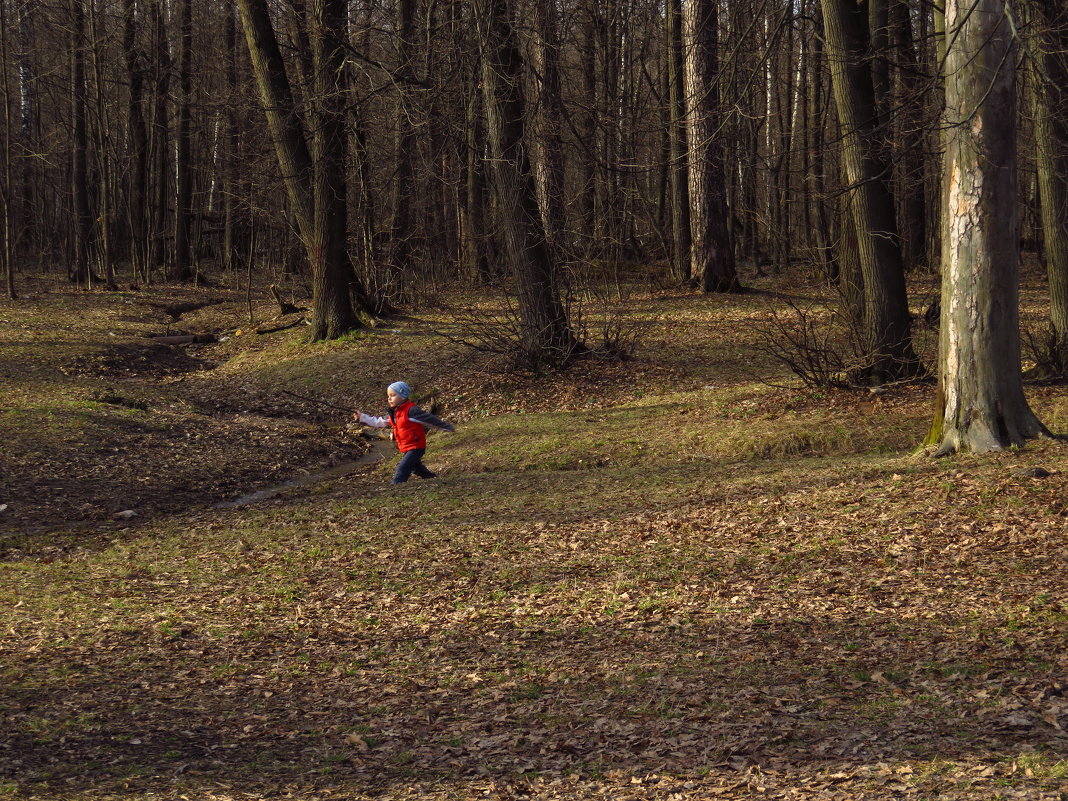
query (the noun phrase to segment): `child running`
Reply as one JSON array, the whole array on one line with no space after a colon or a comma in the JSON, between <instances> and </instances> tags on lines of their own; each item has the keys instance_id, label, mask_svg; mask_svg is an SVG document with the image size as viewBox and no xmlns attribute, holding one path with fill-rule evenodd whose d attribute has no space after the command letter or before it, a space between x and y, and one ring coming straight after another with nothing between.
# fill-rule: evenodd
<instances>
[{"instance_id":1,"label":"child running","mask_svg":"<svg viewBox=\"0 0 1068 801\"><path fill-rule=\"evenodd\" d=\"M411 387L401 380L388 385L387 391L388 417L373 417L356 410L353 416L359 423L376 428L392 427L396 444L402 456L396 468L391 484L395 485L407 482L412 473L423 479L435 478L436 474L429 470L422 462L426 447L426 428L434 428L450 432L454 430L453 426L414 405L410 399Z\"/></svg>"}]
</instances>

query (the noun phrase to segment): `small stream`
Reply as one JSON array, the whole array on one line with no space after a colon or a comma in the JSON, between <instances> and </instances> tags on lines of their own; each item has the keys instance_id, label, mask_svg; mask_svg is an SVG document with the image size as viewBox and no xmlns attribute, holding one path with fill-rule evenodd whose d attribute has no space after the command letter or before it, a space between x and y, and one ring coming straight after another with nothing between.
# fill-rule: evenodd
<instances>
[{"instance_id":1,"label":"small stream","mask_svg":"<svg viewBox=\"0 0 1068 801\"><path fill-rule=\"evenodd\" d=\"M369 450L357 459L342 462L322 471L296 477L283 483L247 493L233 499L216 503L213 507L218 509L242 507L278 496L291 489L302 487L352 474L362 467L387 459L391 443L383 441L376 441L371 443Z\"/></svg>"}]
</instances>

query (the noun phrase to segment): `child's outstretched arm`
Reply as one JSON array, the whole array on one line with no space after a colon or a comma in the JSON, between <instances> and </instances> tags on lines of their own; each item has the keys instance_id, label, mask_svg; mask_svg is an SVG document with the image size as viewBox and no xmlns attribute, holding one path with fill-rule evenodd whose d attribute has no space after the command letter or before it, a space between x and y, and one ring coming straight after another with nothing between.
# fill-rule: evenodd
<instances>
[{"instance_id":1,"label":"child's outstretched arm","mask_svg":"<svg viewBox=\"0 0 1068 801\"><path fill-rule=\"evenodd\" d=\"M385 428L389 426L389 420L385 417L374 417L366 414L358 410L353 413L353 418L360 423L375 428Z\"/></svg>"},{"instance_id":2,"label":"child's outstretched arm","mask_svg":"<svg viewBox=\"0 0 1068 801\"><path fill-rule=\"evenodd\" d=\"M442 420L419 407L414 406L409 409L408 416L409 420L420 424L425 427L438 429L451 432L454 431L454 427L450 424Z\"/></svg>"}]
</instances>

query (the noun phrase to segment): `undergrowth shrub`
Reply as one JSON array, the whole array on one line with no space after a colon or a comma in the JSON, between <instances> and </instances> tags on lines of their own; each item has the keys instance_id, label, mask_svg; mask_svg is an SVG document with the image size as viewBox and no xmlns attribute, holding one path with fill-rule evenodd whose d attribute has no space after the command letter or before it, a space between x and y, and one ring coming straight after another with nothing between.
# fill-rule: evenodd
<instances>
[{"instance_id":1,"label":"undergrowth shrub","mask_svg":"<svg viewBox=\"0 0 1068 801\"><path fill-rule=\"evenodd\" d=\"M844 299L840 297L836 300L811 299L803 303L787 298L769 305L763 320L757 325L759 341L758 350L783 365L808 388L831 389L868 387L887 369L877 363L881 360L869 352L860 324ZM925 316L917 319L910 335L913 349L920 361L908 371L910 377L901 380L907 381L927 378L924 357L937 357L937 326L932 326Z\"/></svg>"},{"instance_id":2,"label":"undergrowth shrub","mask_svg":"<svg viewBox=\"0 0 1068 801\"><path fill-rule=\"evenodd\" d=\"M566 315L577 345L567 353L531 354L525 350L521 313L514 294L501 286L477 300L445 304L447 322L435 332L447 340L475 352L501 357L500 364L507 372L537 372L565 367L579 354L622 360L632 357L639 349L646 326L642 321L627 315L627 286L606 281L577 284L569 280L563 299Z\"/></svg>"},{"instance_id":3,"label":"undergrowth shrub","mask_svg":"<svg viewBox=\"0 0 1068 801\"><path fill-rule=\"evenodd\" d=\"M850 385L849 376L863 369L866 365L859 330L848 314L822 300L813 300L803 305L790 298L775 305L769 304L766 315L756 328L759 338L758 350L780 363L810 388L843 388Z\"/></svg>"}]
</instances>

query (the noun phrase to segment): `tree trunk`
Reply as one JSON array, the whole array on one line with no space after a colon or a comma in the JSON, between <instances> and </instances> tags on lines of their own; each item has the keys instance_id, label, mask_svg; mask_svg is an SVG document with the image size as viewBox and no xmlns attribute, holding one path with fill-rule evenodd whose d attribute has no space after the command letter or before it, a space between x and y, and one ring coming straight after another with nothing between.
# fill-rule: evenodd
<instances>
[{"instance_id":1,"label":"tree trunk","mask_svg":"<svg viewBox=\"0 0 1068 801\"><path fill-rule=\"evenodd\" d=\"M1017 184L1015 54L1014 38L1002 0L948 0L945 10L947 38L945 126L947 137L944 178L943 271L938 395L933 423L926 444L936 446L935 456L958 451L984 452L1021 445L1028 439L1049 434L1025 401L1022 384L1018 322L1019 233L1016 217Z\"/></svg>"},{"instance_id":2,"label":"tree trunk","mask_svg":"<svg viewBox=\"0 0 1068 801\"><path fill-rule=\"evenodd\" d=\"M108 289L116 289L115 276L114 208L116 204L110 142L111 135L103 64L103 47L104 37L98 19L96 0L89 0L89 33L92 44L92 59L95 91L95 123L93 127L97 167L98 201L97 225L98 237L97 260Z\"/></svg>"},{"instance_id":3,"label":"tree trunk","mask_svg":"<svg viewBox=\"0 0 1068 801\"><path fill-rule=\"evenodd\" d=\"M665 58L668 87L669 158L668 171L670 179L671 199L670 203L673 240L673 260L675 276L680 282L687 283L691 278L691 233L688 160L686 133L686 104L681 0L666 0L666 38L667 42Z\"/></svg>"},{"instance_id":4,"label":"tree trunk","mask_svg":"<svg viewBox=\"0 0 1068 801\"><path fill-rule=\"evenodd\" d=\"M123 47L129 84L128 109L128 165L126 215L130 241L130 258L135 281L147 276L148 268L146 242L147 236L144 210L147 199L148 157L148 136L143 106L145 75L144 53L137 43L138 18L135 0L124 0L124 38Z\"/></svg>"},{"instance_id":5,"label":"tree trunk","mask_svg":"<svg viewBox=\"0 0 1068 801\"><path fill-rule=\"evenodd\" d=\"M169 277L173 281L186 281L192 278L190 239L192 216L192 196L193 168L191 158L191 123L193 98L192 79L192 0L182 0L180 8L179 51L178 73L180 94L178 110L175 214L174 225L174 246Z\"/></svg>"},{"instance_id":6,"label":"tree trunk","mask_svg":"<svg viewBox=\"0 0 1068 801\"><path fill-rule=\"evenodd\" d=\"M720 107L718 85L718 0L687 0L683 13L683 40L685 44L685 88L687 117L689 189L691 232L691 273L705 292L730 292L739 290L733 251L729 241L720 124Z\"/></svg>"},{"instance_id":7,"label":"tree trunk","mask_svg":"<svg viewBox=\"0 0 1068 801\"><path fill-rule=\"evenodd\" d=\"M893 160L897 174L897 184L900 188L900 225L902 240L903 269L908 273L924 261L927 244L927 211L926 196L925 143L929 130L924 120L923 105L925 82L920 70L907 0L892 0L891 24L895 37L895 49L899 70L900 98L893 116L897 154Z\"/></svg>"},{"instance_id":8,"label":"tree trunk","mask_svg":"<svg viewBox=\"0 0 1068 801\"><path fill-rule=\"evenodd\" d=\"M396 26L396 46L399 56L397 88L398 92L395 124L393 162L394 170L392 201L392 224L390 228L390 246L391 294L402 296L401 275L412 266L414 228L411 217L413 194L413 166L416 150L415 117L415 102L410 82L413 77L415 45L414 22L415 0L398 0Z\"/></svg>"},{"instance_id":9,"label":"tree trunk","mask_svg":"<svg viewBox=\"0 0 1068 801\"><path fill-rule=\"evenodd\" d=\"M83 0L71 0L72 23L71 40L71 99L72 145L71 183L74 221L74 253L69 275L70 281L91 283L90 248L92 229L92 216L90 210L88 176L88 145L86 99L87 93L85 67L85 18Z\"/></svg>"},{"instance_id":10,"label":"tree trunk","mask_svg":"<svg viewBox=\"0 0 1068 801\"><path fill-rule=\"evenodd\" d=\"M152 21L154 64L154 96L150 146L154 185L151 202L146 204L145 213L151 233L149 263L152 268L165 268L167 261L166 235L169 213L171 159L170 154L170 133L167 115L167 102L170 85L171 62L164 11L161 0L149 0L149 11Z\"/></svg>"},{"instance_id":11,"label":"tree trunk","mask_svg":"<svg viewBox=\"0 0 1068 801\"><path fill-rule=\"evenodd\" d=\"M242 260L238 252L239 246L244 244L244 226L239 226L236 200L238 193L238 156L240 139L237 119L236 104L240 84L238 78L236 9L226 4L221 12L225 15L224 30L224 39L226 51L226 84L228 100L225 116L224 152L222 165L221 186L223 213L223 267L228 272L233 272Z\"/></svg>"},{"instance_id":12,"label":"tree trunk","mask_svg":"<svg viewBox=\"0 0 1068 801\"><path fill-rule=\"evenodd\" d=\"M1028 2L1031 30L1029 59L1035 126L1036 155L1044 249L1050 292L1050 320L1053 335L1047 368L1062 375L1068 374L1068 10L1053 11L1044 2Z\"/></svg>"},{"instance_id":13,"label":"tree trunk","mask_svg":"<svg viewBox=\"0 0 1068 801\"><path fill-rule=\"evenodd\" d=\"M334 338L353 328L358 318L371 316L365 290L353 271L346 252L347 212L345 102L343 36L346 20L345 0L313 0L312 48L316 90L315 161L309 151L302 123L296 112L285 67L264 0L239 0L239 8L256 80L293 212L312 268L313 295L310 339Z\"/></svg>"},{"instance_id":14,"label":"tree trunk","mask_svg":"<svg viewBox=\"0 0 1068 801\"><path fill-rule=\"evenodd\" d=\"M489 283L494 276L487 253L486 217L488 212L486 177L487 148L480 79L476 74L471 76L467 92L465 139L464 201L460 220L462 257L465 277L483 284Z\"/></svg>"},{"instance_id":15,"label":"tree trunk","mask_svg":"<svg viewBox=\"0 0 1068 801\"><path fill-rule=\"evenodd\" d=\"M238 6L257 85L293 214L302 236L311 230L313 218L312 179L312 160L304 134L303 124L297 113L285 66L268 12L266 0L238 0Z\"/></svg>"},{"instance_id":16,"label":"tree trunk","mask_svg":"<svg viewBox=\"0 0 1068 801\"><path fill-rule=\"evenodd\" d=\"M345 52L342 45L347 28L347 0L311 0L310 38L312 43L316 118L313 140L314 187L314 223L308 245L313 281L311 340L335 339L359 325L349 291L350 285L357 286L347 252L347 162L348 144L345 124L346 118ZM358 301L361 307L367 307L361 288Z\"/></svg>"},{"instance_id":17,"label":"tree trunk","mask_svg":"<svg viewBox=\"0 0 1068 801\"><path fill-rule=\"evenodd\" d=\"M8 62L8 30L6 5L0 0L0 63L4 69L2 79L3 105L2 109L3 123L2 177L0 177L0 203L2 214L0 237L0 268L2 268L5 285L5 293L9 299L17 299L14 280L14 262L12 245L14 222L13 205L14 191L12 163L13 159L13 148L12 143L15 136L12 109L12 94L10 77L6 66Z\"/></svg>"},{"instance_id":18,"label":"tree trunk","mask_svg":"<svg viewBox=\"0 0 1068 801\"><path fill-rule=\"evenodd\" d=\"M897 233L893 198L887 182L888 168L881 154L883 134L880 125L871 71L864 59L868 41L866 12L850 0L822 0L828 57L843 143L842 156L856 231L864 297L862 344L869 364L852 378L877 383L918 375L921 368L911 344L910 319Z\"/></svg>"},{"instance_id":19,"label":"tree trunk","mask_svg":"<svg viewBox=\"0 0 1068 801\"><path fill-rule=\"evenodd\" d=\"M564 168L561 132L564 117L559 68L559 46L555 4L534 0L530 7L533 18L533 40L531 44L534 99L534 129L531 138L532 163L543 228L554 263L563 263L569 250L564 240L567 229L564 196Z\"/></svg>"},{"instance_id":20,"label":"tree trunk","mask_svg":"<svg viewBox=\"0 0 1068 801\"><path fill-rule=\"evenodd\" d=\"M497 227L503 251L511 263L517 291L521 326L518 359L521 366L532 369L564 366L578 352L579 346L570 327L558 292L556 269L545 241L532 173L524 142L526 106L522 88L522 64L507 0L479 0L478 19L484 54L482 76L490 151L490 174L500 217Z\"/></svg>"}]
</instances>

